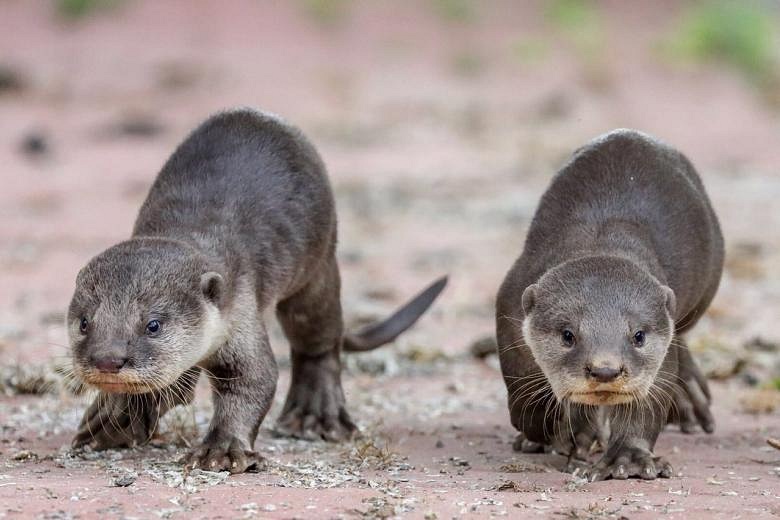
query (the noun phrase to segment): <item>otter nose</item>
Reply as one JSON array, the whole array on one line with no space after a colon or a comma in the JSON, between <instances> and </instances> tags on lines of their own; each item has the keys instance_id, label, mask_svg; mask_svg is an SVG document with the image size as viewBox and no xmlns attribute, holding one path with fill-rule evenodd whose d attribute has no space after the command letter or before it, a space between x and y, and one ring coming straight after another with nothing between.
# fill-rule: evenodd
<instances>
[{"instance_id":1,"label":"otter nose","mask_svg":"<svg viewBox=\"0 0 780 520\"><path fill-rule=\"evenodd\" d=\"M596 367L586 366L586 373L588 377L594 379L599 382L604 383L611 382L624 372L622 368L604 367Z\"/></svg>"},{"instance_id":2,"label":"otter nose","mask_svg":"<svg viewBox=\"0 0 780 520\"><path fill-rule=\"evenodd\" d=\"M104 356L102 357L94 357L91 359L93 366L103 373L118 373L122 367L127 363L127 357L109 356Z\"/></svg>"}]
</instances>

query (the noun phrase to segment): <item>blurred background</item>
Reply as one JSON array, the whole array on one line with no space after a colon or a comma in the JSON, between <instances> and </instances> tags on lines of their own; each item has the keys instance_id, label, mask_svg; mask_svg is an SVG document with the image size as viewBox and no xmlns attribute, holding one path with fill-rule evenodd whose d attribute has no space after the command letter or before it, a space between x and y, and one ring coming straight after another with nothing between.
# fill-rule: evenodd
<instances>
[{"instance_id":1,"label":"blurred background","mask_svg":"<svg viewBox=\"0 0 780 520\"><path fill-rule=\"evenodd\" d=\"M0 5L0 209L0 364L39 363L65 352L64 315L78 269L102 249L129 236L136 213L156 172L186 133L215 110L246 104L277 113L302 128L317 146L329 169L338 199L345 310L350 324L386 312L438 275L449 272L452 284L429 318L401 341L425 351L460 356L476 339L493 334L493 295L518 253L538 199L552 175L574 149L599 134L620 126L649 132L681 149L698 166L719 214L727 240L728 262L719 297L691 338L705 363L714 377L738 375L760 386L777 383L777 346L780 334L774 325L780 313L780 51L778 36L780 5L775 1L524 1L430 0L406 1L294 0L287 1L1 0ZM754 370L751 362L769 358Z\"/></svg>"},{"instance_id":2,"label":"blurred background","mask_svg":"<svg viewBox=\"0 0 780 520\"><path fill-rule=\"evenodd\" d=\"M384 518L412 510L426 518L449 518L469 512L515 516L525 506L574 518L608 517L619 511L648 518L679 511L704 516L778 512L773 485L780 463L765 439L778 436L780 397L780 89L780 1L466 0L0 0L0 467L0 500L7 512L49 518L151 515L258 515L261 501L264 516ZM337 197L344 308L348 325L383 316L442 273L450 273L450 285L428 315L392 345L368 354L345 356L347 405L366 436L342 446L277 439L270 431L287 389L289 360L283 336L271 329L282 373L275 402L255 446L270 462L270 470L259 475L186 481L176 460L205 430L211 413L204 380L195 407L168 414L152 446L120 452L73 454L67 448L89 398L68 397L53 366L68 358L64 318L78 270L95 254L130 235L137 210L160 167L187 133L214 111L246 104L282 115L309 135L326 162ZM682 150L699 169L721 221L727 243L727 267L715 302L688 338L713 386L718 431L712 436L664 432L657 448L684 472L683 480L650 484L612 482L582 490L554 467L556 458L514 454L504 386L494 356L476 362L472 356L494 350L494 298L502 278L518 255L540 194L572 151L595 136L621 126L649 132ZM105 485L110 476L129 475L141 483L125 490Z\"/></svg>"}]
</instances>

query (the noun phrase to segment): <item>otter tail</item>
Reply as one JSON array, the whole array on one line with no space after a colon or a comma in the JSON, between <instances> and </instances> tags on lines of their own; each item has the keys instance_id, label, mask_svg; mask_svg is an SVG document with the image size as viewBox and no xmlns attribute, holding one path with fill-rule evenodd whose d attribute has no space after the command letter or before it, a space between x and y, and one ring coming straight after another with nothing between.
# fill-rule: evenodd
<instances>
[{"instance_id":1,"label":"otter tail","mask_svg":"<svg viewBox=\"0 0 780 520\"><path fill-rule=\"evenodd\" d=\"M344 352L363 352L372 350L392 341L402 333L412 326L431 305L446 286L449 277L444 276L428 287L388 318L380 322L368 325L356 332L345 334L343 348Z\"/></svg>"}]
</instances>

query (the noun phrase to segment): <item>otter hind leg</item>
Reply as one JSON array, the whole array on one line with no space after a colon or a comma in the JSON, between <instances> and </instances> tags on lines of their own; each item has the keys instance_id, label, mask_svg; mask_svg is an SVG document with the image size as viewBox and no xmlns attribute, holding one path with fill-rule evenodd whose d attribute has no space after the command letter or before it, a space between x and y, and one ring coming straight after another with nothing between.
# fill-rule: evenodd
<instances>
[{"instance_id":1,"label":"otter hind leg","mask_svg":"<svg viewBox=\"0 0 780 520\"><path fill-rule=\"evenodd\" d=\"M715 421L710 409L711 401L711 396L707 381L693 358L686 342L681 338L677 338L670 347L677 351L678 370L676 379L671 387L674 394L674 405L670 410L668 423L679 423L682 433L692 433L697 431L697 424L704 432L713 433L715 426Z\"/></svg>"},{"instance_id":2,"label":"otter hind leg","mask_svg":"<svg viewBox=\"0 0 780 520\"><path fill-rule=\"evenodd\" d=\"M298 438L338 441L350 438L357 429L346 409L345 400L340 378L341 368L340 354L343 331L342 311L340 301L340 279L335 257L331 257L323 267L304 288L277 304L277 315L291 346L292 374L291 383L283 410L277 422L277 430L283 434Z\"/></svg>"}]
</instances>

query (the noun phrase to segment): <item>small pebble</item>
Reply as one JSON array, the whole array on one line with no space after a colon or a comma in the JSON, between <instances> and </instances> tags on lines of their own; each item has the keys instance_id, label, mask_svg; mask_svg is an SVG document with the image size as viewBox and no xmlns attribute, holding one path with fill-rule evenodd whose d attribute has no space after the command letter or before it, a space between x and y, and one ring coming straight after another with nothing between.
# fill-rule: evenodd
<instances>
[{"instance_id":1,"label":"small pebble","mask_svg":"<svg viewBox=\"0 0 780 520\"><path fill-rule=\"evenodd\" d=\"M127 487L133 484L137 480L137 476L133 473L126 473L113 479L112 485L116 487Z\"/></svg>"}]
</instances>

